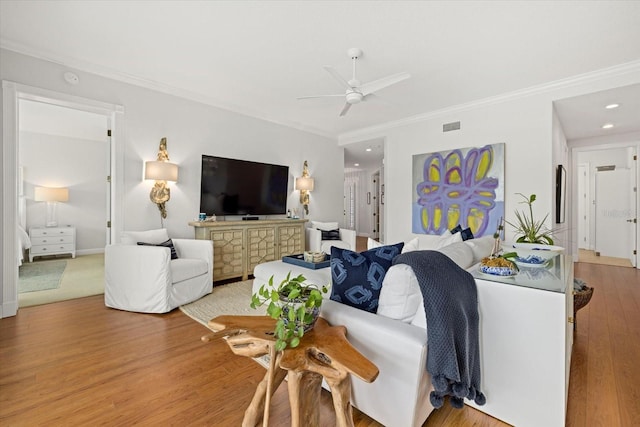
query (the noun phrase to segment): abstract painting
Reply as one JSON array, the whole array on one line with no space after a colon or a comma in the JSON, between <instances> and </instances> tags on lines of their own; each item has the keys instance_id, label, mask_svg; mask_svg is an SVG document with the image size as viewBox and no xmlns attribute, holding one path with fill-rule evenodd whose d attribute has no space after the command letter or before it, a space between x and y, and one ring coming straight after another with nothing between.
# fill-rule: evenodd
<instances>
[{"instance_id":1,"label":"abstract painting","mask_svg":"<svg viewBox=\"0 0 640 427\"><path fill-rule=\"evenodd\" d=\"M440 235L447 230L451 230L459 224L463 229L470 228L475 237L493 234L504 215L504 142L481 147L465 148L413 156L412 203L412 232L420 234L435 234Z\"/></svg>"}]
</instances>

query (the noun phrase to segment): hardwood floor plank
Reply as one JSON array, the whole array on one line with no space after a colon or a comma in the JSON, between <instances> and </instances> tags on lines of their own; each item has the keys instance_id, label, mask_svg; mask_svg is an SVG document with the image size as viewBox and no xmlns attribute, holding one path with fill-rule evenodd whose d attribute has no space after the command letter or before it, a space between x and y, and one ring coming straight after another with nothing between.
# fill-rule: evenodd
<instances>
[{"instance_id":1,"label":"hardwood floor plank","mask_svg":"<svg viewBox=\"0 0 640 427\"><path fill-rule=\"evenodd\" d=\"M69 301L20 309L18 316L0 320L0 425L17 426L49 425L58 426L93 425L126 426L133 425L239 425L258 383L264 375L264 368L246 358L234 356L224 342L202 343L199 338L208 330L176 310L163 316L131 313L105 308L102 295ZM636 269L577 263L574 274L596 288L592 302L578 312L570 379L567 426L605 425L610 426L633 426L640 417L638 386L640 381L640 277ZM447 405L431 414L423 426L505 426L502 422L467 406L458 411ZM271 410L273 426L290 425L288 394L285 383L274 394ZM331 426L335 421L330 394L323 390L320 401L322 425ZM354 409L355 426L378 427L382 425Z\"/></svg>"}]
</instances>

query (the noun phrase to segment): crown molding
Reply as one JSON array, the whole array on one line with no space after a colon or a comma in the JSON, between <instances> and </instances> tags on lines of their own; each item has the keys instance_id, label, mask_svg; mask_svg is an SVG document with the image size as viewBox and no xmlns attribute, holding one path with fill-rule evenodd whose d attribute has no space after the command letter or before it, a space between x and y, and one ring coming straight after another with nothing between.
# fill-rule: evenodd
<instances>
[{"instance_id":1,"label":"crown molding","mask_svg":"<svg viewBox=\"0 0 640 427\"><path fill-rule=\"evenodd\" d=\"M32 48L25 45L6 40L0 40L0 48L54 63L80 71L91 73L102 77L137 86L189 100L249 117L258 119L324 137L336 141L336 135L325 132L319 129L296 122L278 119L262 112L223 102L213 98L148 79L142 78L67 56L58 55L50 52Z\"/></svg>"},{"instance_id":2,"label":"crown molding","mask_svg":"<svg viewBox=\"0 0 640 427\"><path fill-rule=\"evenodd\" d=\"M343 133L338 136L339 146L375 137L391 129L421 122L442 116L458 113L522 98L593 82L609 78L636 72L640 72L640 59L630 62L546 83L474 101L416 115L406 118L360 129L355 131Z\"/></svg>"}]
</instances>

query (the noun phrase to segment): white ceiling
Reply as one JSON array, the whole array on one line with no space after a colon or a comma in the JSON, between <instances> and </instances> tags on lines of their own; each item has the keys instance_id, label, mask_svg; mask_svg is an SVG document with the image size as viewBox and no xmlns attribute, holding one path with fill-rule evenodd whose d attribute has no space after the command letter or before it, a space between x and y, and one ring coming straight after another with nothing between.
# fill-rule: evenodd
<instances>
[{"instance_id":1,"label":"white ceiling","mask_svg":"<svg viewBox=\"0 0 640 427\"><path fill-rule=\"evenodd\" d=\"M104 1L1 1L0 6L0 43L2 47L65 63L69 67L155 88L253 116L292 126L335 138L352 131L617 65L640 60L640 1L539 2L535 1ZM353 106L345 118L337 117L344 103L339 97L297 101L298 96L339 93L342 89L321 66L332 65L348 79L352 67L345 51L352 46L365 50L358 67L359 80L366 82L404 70L413 77L377 93L380 99ZM587 124L584 114L575 114L591 100L558 103L566 134L582 138L600 117Z\"/></svg>"}]
</instances>

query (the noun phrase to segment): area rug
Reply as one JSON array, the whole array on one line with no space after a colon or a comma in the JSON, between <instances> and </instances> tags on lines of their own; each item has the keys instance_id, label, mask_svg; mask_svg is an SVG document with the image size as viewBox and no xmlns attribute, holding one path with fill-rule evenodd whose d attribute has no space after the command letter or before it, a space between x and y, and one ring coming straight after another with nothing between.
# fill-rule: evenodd
<instances>
[{"instance_id":1,"label":"area rug","mask_svg":"<svg viewBox=\"0 0 640 427\"><path fill-rule=\"evenodd\" d=\"M52 261L45 261L26 263L19 267L19 274L18 293L24 293L55 289L59 287L61 279L67 264L67 260L56 260Z\"/></svg>"},{"instance_id":2,"label":"area rug","mask_svg":"<svg viewBox=\"0 0 640 427\"><path fill-rule=\"evenodd\" d=\"M245 280L247 281L236 282L225 285L215 286L212 293L203 297L196 301L179 307L182 312L196 321L208 328L208 321L220 315L266 315L266 307L262 306L257 309L252 309L250 305L252 293L252 286L253 280ZM265 368L269 367L269 354L252 359Z\"/></svg>"},{"instance_id":3,"label":"area rug","mask_svg":"<svg viewBox=\"0 0 640 427\"><path fill-rule=\"evenodd\" d=\"M212 293L203 297L196 301L182 306L180 306L180 310L185 314L203 325L207 326L209 320L220 315L266 315L266 309L264 306L255 310L250 307L252 292L252 280L241 281L214 287Z\"/></svg>"}]
</instances>

